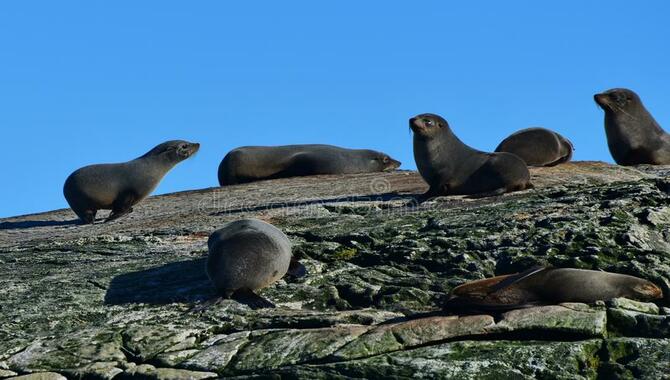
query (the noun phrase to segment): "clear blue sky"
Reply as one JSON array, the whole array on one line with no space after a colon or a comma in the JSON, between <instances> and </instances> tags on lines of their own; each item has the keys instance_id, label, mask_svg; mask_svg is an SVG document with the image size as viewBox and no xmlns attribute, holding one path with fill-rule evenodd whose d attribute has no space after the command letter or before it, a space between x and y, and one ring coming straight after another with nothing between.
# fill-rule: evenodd
<instances>
[{"instance_id":1,"label":"clear blue sky","mask_svg":"<svg viewBox=\"0 0 670 380\"><path fill-rule=\"evenodd\" d=\"M162 182L155 194L215 186L217 165L228 150L241 145L273 145L295 143L322 143L381 150L402 161L404 169L415 169L407 119L417 113L432 112L445 116L460 139L477 148L491 151L508 133L531 126L542 126L558 131L573 141L577 149L574 159L612 161L606 146L602 113L591 99L594 93L613 87L628 87L638 92L659 123L670 129L670 3L666 1L476 1L470 2L414 1L25 1L0 2L0 124L4 154L0 192L0 217L68 207L62 195L62 184L71 171L91 163L118 162L135 158L166 139L186 139L202 143L199 155L178 165Z\"/></svg>"}]
</instances>

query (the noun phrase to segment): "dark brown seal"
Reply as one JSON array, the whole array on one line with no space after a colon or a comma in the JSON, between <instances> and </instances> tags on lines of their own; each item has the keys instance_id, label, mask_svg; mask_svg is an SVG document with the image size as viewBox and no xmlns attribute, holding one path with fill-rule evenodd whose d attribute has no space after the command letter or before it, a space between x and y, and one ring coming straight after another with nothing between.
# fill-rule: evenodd
<instances>
[{"instance_id":1,"label":"dark brown seal","mask_svg":"<svg viewBox=\"0 0 670 380\"><path fill-rule=\"evenodd\" d=\"M442 117L432 114L422 114L410 119L409 124L414 133L413 140L415 162L422 177L430 186L428 193L424 194L423 199L441 195L462 194L475 195L493 195L522 190L532 187L530 183L530 174L524 161L515 155L508 153L488 153L479 151L472 148L460 141L451 130L447 122Z\"/></svg>"},{"instance_id":2,"label":"dark brown seal","mask_svg":"<svg viewBox=\"0 0 670 380\"><path fill-rule=\"evenodd\" d=\"M288 272L293 275L304 275L306 269L299 262L293 260L290 241L282 231L270 224L257 219L243 219L228 223L220 229L211 234L208 240L209 254L207 264L207 273L220 295L224 298L232 298L248 305L253 308L274 307L272 303L253 292L268 286L280 279Z\"/></svg>"},{"instance_id":3,"label":"dark brown seal","mask_svg":"<svg viewBox=\"0 0 670 380\"><path fill-rule=\"evenodd\" d=\"M555 304L565 302L575 302L592 303L599 300L606 301L618 297L622 297L639 300L650 300L663 298L662 290L654 284L646 280L628 275L600 271L566 268L557 268L537 267L521 273L500 276L466 283L453 289L451 298L448 304L483 310L505 310L538 305Z\"/></svg>"},{"instance_id":4,"label":"dark brown seal","mask_svg":"<svg viewBox=\"0 0 670 380\"><path fill-rule=\"evenodd\" d=\"M574 149L572 143L556 132L543 128L534 127L521 130L514 133L509 136L502 141L495 150L495 152L506 152L514 154L518 156L525 161L528 166L554 166L561 163L567 162L572 158L573 150Z\"/></svg>"},{"instance_id":5,"label":"dark brown seal","mask_svg":"<svg viewBox=\"0 0 670 380\"><path fill-rule=\"evenodd\" d=\"M644 106L638 95L629 89L616 88L594 95L595 102L605 111L605 129L610 152L616 163L622 165L636 165L641 164L664 165L670 164L670 135L663 130Z\"/></svg>"},{"instance_id":6,"label":"dark brown seal","mask_svg":"<svg viewBox=\"0 0 670 380\"><path fill-rule=\"evenodd\" d=\"M112 210L106 221L114 220L133 211L132 207L150 194L168 171L181 161L190 157L199 149L199 144L180 140L173 140L160 144L139 158L123 163L89 165L79 169L74 172L66 179L63 190L66 199L72 209L84 223L93 223L98 209L108 209Z\"/></svg>"},{"instance_id":7,"label":"dark brown seal","mask_svg":"<svg viewBox=\"0 0 670 380\"><path fill-rule=\"evenodd\" d=\"M349 149L328 145L309 144L311 145L261 146L250 146L237 148L229 152L220 163L218 170L218 178L221 186L245 183L260 180L326 174L348 174L390 171L397 169L402 164L384 153L371 150L357 149Z\"/></svg>"}]
</instances>

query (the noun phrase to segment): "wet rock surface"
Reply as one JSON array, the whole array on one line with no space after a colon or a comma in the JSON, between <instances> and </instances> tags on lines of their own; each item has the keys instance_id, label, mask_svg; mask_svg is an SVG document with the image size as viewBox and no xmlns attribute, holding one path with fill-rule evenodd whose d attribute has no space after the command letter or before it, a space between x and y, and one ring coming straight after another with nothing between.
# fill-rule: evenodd
<instances>
[{"instance_id":1,"label":"wet rock surface","mask_svg":"<svg viewBox=\"0 0 670 380\"><path fill-rule=\"evenodd\" d=\"M404 172L283 179L151 197L137 206L130 216L111 223L81 226L74 223L74 215L69 209L0 220L0 379L20 375L30 378L91 378L204 379L218 376L308 378L385 377L410 378L663 378L670 367L670 186L669 167L621 167L592 162L581 162L531 170L536 189L489 198L442 197L416 207L409 196L427 189L416 172ZM500 314L452 315L441 307L453 287L466 281L524 270L537 264L611 271L646 278L662 287L667 298L655 304L618 299L591 305L569 303L516 310ZM193 308L215 296L204 270L207 236L224 223L241 217L256 217L274 224L287 234L310 274L298 280L286 279L260 292L278 305L276 309L252 310L229 299L200 310Z\"/></svg>"}]
</instances>

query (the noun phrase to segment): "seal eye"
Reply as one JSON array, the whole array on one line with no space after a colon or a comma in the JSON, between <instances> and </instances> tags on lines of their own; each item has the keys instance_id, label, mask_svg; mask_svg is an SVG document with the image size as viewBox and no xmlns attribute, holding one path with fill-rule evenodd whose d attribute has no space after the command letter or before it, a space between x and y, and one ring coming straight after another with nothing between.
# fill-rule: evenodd
<instances>
[{"instance_id":1,"label":"seal eye","mask_svg":"<svg viewBox=\"0 0 670 380\"><path fill-rule=\"evenodd\" d=\"M433 126L434 123L433 122L431 119L424 119L424 123L428 126Z\"/></svg>"},{"instance_id":2,"label":"seal eye","mask_svg":"<svg viewBox=\"0 0 670 380\"><path fill-rule=\"evenodd\" d=\"M387 163L389 162L389 158L385 156L384 156L382 160L383 163Z\"/></svg>"}]
</instances>

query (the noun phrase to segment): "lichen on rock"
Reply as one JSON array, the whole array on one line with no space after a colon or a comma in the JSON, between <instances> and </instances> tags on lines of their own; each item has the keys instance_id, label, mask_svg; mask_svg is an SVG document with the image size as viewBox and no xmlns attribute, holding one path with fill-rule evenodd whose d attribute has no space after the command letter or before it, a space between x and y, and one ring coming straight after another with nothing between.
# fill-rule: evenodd
<instances>
[{"instance_id":1,"label":"lichen on rock","mask_svg":"<svg viewBox=\"0 0 670 380\"><path fill-rule=\"evenodd\" d=\"M662 378L670 364L670 184L668 167L622 167L598 163L580 162L530 170L536 189L489 198L442 197L418 206L411 203L411 195L425 191L425 185L416 172L404 172L292 178L149 197L128 216L111 223L82 226L71 223L76 216L68 210L1 219L0 228L0 378L21 375L78 378L208 378L218 376L312 378L354 377L517 378ZM452 288L466 281L521 271L537 264L610 271L642 277L662 287L666 298L655 304L617 299L592 305L576 304L549 305L495 314L454 316L442 307ZM202 310L194 307L216 296L204 271L207 235L226 222L250 216L273 223L287 234L310 275L299 279L286 278L260 292L280 307L256 311L228 299ZM386 192L377 193L381 182Z\"/></svg>"}]
</instances>

